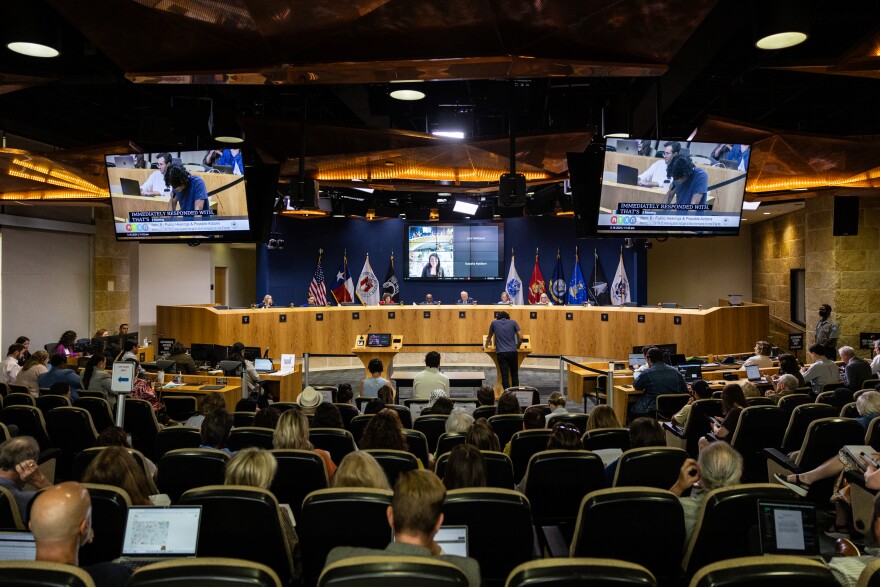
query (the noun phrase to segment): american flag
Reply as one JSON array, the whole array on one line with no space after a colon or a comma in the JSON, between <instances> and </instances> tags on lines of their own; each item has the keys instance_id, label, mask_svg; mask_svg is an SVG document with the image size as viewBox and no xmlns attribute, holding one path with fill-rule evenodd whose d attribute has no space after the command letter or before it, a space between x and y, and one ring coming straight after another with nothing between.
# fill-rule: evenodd
<instances>
[{"instance_id":1,"label":"american flag","mask_svg":"<svg viewBox=\"0 0 880 587\"><path fill-rule=\"evenodd\" d=\"M309 286L309 292L315 297L316 305L323 306L327 305L325 278L321 262L321 254L319 253L317 265L313 278Z\"/></svg>"}]
</instances>

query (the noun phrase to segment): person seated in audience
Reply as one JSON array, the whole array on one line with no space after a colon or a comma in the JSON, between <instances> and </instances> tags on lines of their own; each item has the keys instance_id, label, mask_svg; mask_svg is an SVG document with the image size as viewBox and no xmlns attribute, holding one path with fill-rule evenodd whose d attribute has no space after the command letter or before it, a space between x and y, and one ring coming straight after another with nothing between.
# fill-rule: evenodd
<instances>
[{"instance_id":1,"label":"person seated in audience","mask_svg":"<svg viewBox=\"0 0 880 587\"><path fill-rule=\"evenodd\" d=\"M866 566L875 561L880 554L880 493L873 499L871 522L866 530L864 554L855 556L834 556L826 564L839 584L848 587L855 587L860 584L859 579Z\"/></svg>"},{"instance_id":2,"label":"person seated in audience","mask_svg":"<svg viewBox=\"0 0 880 587\"><path fill-rule=\"evenodd\" d=\"M316 409L313 419L313 426L316 428L332 428L343 429L344 425L340 411L334 404L327 402L322 402Z\"/></svg>"},{"instance_id":3,"label":"person seated in audience","mask_svg":"<svg viewBox=\"0 0 880 587\"><path fill-rule=\"evenodd\" d=\"M313 415L318 406L323 402L323 395L311 386L306 386L298 397L296 401L304 415Z\"/></svg>"},{"instance_id":4,"label":"person seated in audience","mask_svg":"<svg viewBox=\"0 0 880 587\"><path fill-rule=\"evenodd\" d=\"M353 399L353 395L352 386L348 383L341 383L338 387L337 392L337 396L336 403L347 404L351 404Z\"/></svg>"},{"instance_id":5,"label":"person seated in audience","mask_svg":"<svg viewBox=\"0 0 880 587\"><path fill-rule=\"evenodd\" d=\"M547 446L547 450L583 450L582 436L579 429L573 424L562 421L554 423L552 430Z\"/></svg>"},{"instance_id":6,"label":"person seated in audience","mask_svg":"<svg viewBox=\"0 0 880 587\"><path fill-rule=\"evenodd\" d=\"M378 391L378 398L383 400L386 404L386 405L395 403L395 392L393 388L390 383L382 387Z\"/></svg>"},{"instance_id":7,"label":"person seated in audience","mask_svg":"<svg viewBox=\"0 0 880 587\"><path fill-rule=\"evenodd\" d=\"M61 563L79 566L79 552L81 547L92 542L94 535L92 528L92 503L87 489L80 483L69 481L51 487L40 493L34 501L29 526L36 544L36 561ZM118 587L125 584L133 571L126 565L109 562L101 562L83 568L91 577L97 587Z\"/></svg>"},{"instance_id":8,"label":"person seated in audience","mask_svg":"<svg viewBox=\"0 0 880 587\"><path fill-rule=\"evenodd\" d=\"M798 385L798 380L794 375L788 374L779 375L775 380L775 384L774 388L765 392L765 397L774 397L778 402L778 398L782 396L791 394L796 392Z\"/></svg>"},{"instance_id":9,"label":"person seated in audience","mask_svg":"<svg viewBox=\"0 0 880 587\"><path fill-rule=\"evenodd\" d=\"M128 494L131 504L137 506L162 505L170 505L170 501L167 495L151 495L151 488L143 468L139 466L128 450L121 446L109 446L100 451L87 468L83 475L82 482L108 485L120 488Z\"/></svg>"},{"instance_id":10,"label":"person seated in audience","mask_svg":"<svg viewBox=\"0 0 880 587\"><path fill-rule=\"evenodd\" d=\"M51 486L51 482L44 476L37 463L40 455L40 449L35 439L29 436L17 436L0 445L0 486L8 490L14 499L19 511L22 522L27 524L27 506L36 494L35 490L26 488L28 485L39 490Z\"/></svg>"},{"instance_id":11,"label":"person seated in audience","mask_svg":"<svg viewBox=\"0 0 880 587\"><path fill-rule=\"evenodd\" d=\"M478 389L477 394L477 400L478 407L483 406L491 406L495 405L495 399L494 390L491 386L483 385Z\"/></svg>"},{"instance_id":12,"label":"person seated in audience","mask_svg":"<svg viewBox=\"0 0 880 587\"><path fill-rule=\"evenodd\" d=\"M813 362L810 366L805 367L801 370L805 382L810 384L812 388L813 394L821 393L826 384L835 383L839 381L839 373L837 365L832 361L826 357L824 346L818 343L810 346L808 350L810 357Z\"/></svg>"},{"instance_id":13,"label":"person seated in audience","mask_svg":"<svg viewBox=\"0 0 880 587\"><path fill-rule=\"evenodd\" d=\"M130 452L132 448L128 439L128 434L123 428L113 425L106 428L100 433L95 442L95 447L101 447L120 446ZM156 479L157 467L150 459L143 455L140 455L143 459L146 472L151 478Z\"/></svg>"},{"instance_id":14,"label":"person seated in audience","mask_svg":"<svg viewBox=\"0 0 880 587\"><path fill-rule=\"evenodd\" d=\"M544 416L540 408L536 407L528 407L523 414L523 430L544 429L545 427L545 421ZM504 454L510 455L512 439L505 446L503 450Z\"/></svg>"},{"instance_id":15,"label":"person seated in audience","mask_svg":"<svg viewBox=\"0 0 880 587\"><path fill-rule=\"evenodd\" d=\"M554 417L559 414L567 414L569 413L565 406L567 402L565 397L560 393L555 391L550 394L547 402L552 411L545 417L548 427Z\"/></svg>"},{"instance_id":16,"label":"person seated in audience","mask_svg":"<svg viewBox=\"0 0 880 587\"><path fill-rule=\"evenodd\" d=\"M363 411L364 415L375 415L384 410L386 405L384 401L378 398L376 398L369 401L364 407Z\"/></svg>"},{"instance_id":17,"label":"person seated in audience","mask_svg":"<svg viewBox=\"0 0 880 587\"><path fill-rule=\"evenodd\" d=\"M38 377L38 384L39 388L50 388L57 383L63 383L68 385L70 390L71 401L76 401L79 397L79 392L82 388L82 381L75 371L66 367L64 357L60 355L53 355L49 360L49 371L43 374Z\"/></svg>"},{"instance_id":18,"label":"person seated in audience","mask_svg":"<svg viewBox=\"0 0 880 587\"><path fill-rule=\"evenodd\" d=\"M690 540L697 522L703 504L708 494L713 490L739 484L742 476L742 456L728 444L723 442L714 442L700 451L697 461L691 458L686 459L680 470L678 479L670 491L678 496L683 508L685 527L685 549ZM683 496L690 489L690 495Z\"/></svg>"},{"instance_id":19,"label":"person seated in audience","mask_svg":"<svg viewBox=\"0 0 880 587\"><path fill-rule=\"evenodd\" d=\"M712 392L707 381L702 380L698 380L693 382L690 386L689 394L690 396L688 401L676 414L672 416L671 421L676 425L681 427L685 426L689 416L692 404L696 401L702 399L708 399L712 398Z\"/></svg>"},{"instance_id":20,"label":"person seated in audience","mask_svg":"<svg viewBox=\"0 0 880 587\"><path fill-rule=\"evenodd\" d=\"M269 406L256 411L253 422L253 426L274 429L276 428L282 412L273 406Z\"/></svg>"},{"instance_id":21,"label":"person seated in audience","mask_svg":"<svg viewBox=\"0 0 880 587\"><path fill-rule=\"evenodd\" d=\"M20 336L16 339L15 343L24 346L24 350L19 358L19 365L23 366L26 361L30 358L31 354L29 350L30 339L25 336Z\"/></svg>"},{"instance_id":22,"label":"person seated in audience","mask_svg":"<svg viewBox=\"0 0 880 587\"><path fill-rule=\"evenodd\" d=\"M789 374L795 376L798 380L798 387L802 387L806 386L803 376L800 370L800 366L796 358L792 355L784 352L777 357L779 368L778 375Z\"/></svg>"},{"instance_id":23,"label":"person seated in audience","mask_svg":"<svg viewBox=\"0 0 880 587\"><path fill-rule=\"evenodd\" d=\"M444 395L441 395L431 404L420 413L423 414L448 415L454 410L454 402Z\"/></svg>"},{"instance_id":24,"label":"person seated in audience","mask_svg":"<svg viewBox=\"0 0 880 587\"><path fill-rule=\"evenodd\" d=\"M874 356L870 364L870 366L872 377L877 376L880 371L880 339L878 339L873 342L873 350Z\"/></svg>"},{"instance_id":25,"label":"person seated in audience","mask_svg":"<svg viewBox=\"0 0 880 587\"><path fill-rule=\"evenodd\" d=\"M720 424L716 421L711 424L712 433L719 439L724 441L729 442L736 429L741 412L748 405L740 385L732 383L726 385L723 390L721 395L723 420ZM711 443L708 437L704 436L699 439L698 444L700 450L702 450Z\"/></svg>"},{"instance_id":26,"label":"person seated in audience","mask_svg":"<svg viewBox=\"0 0 880 587\"><path fill-rule=\"evenodd\" d=\"M218 409L205 416L200 428L201 442L199 448L214 449L223 451L231 455L234 454L226 445L233 426L233 420L231 415L224 409Z\"/></svg>"},{"instance_id":27,"label":"person seated in audience","mask_svg":"<svg viewBox=\"0 0 880 587\"><path fill-rule=\"evenodd\" d=\"M757 386L751 382L746 380L741 380L739 384L743 390L744 395L747 399L759 397L763 397L763 395Z\"/></svg>"},{"instance_id":28,"label":"person seated in audience","mask_svg":"<svg viewBox=\"0 0 880 587\"><path fill-rule=\"evenodd\" d=\"M69 384L65 382L55 382L49 388L44 390L43 393L45 395L57 395L65 397L72 402L71 393L71 389Z\"/></svg>"},{"instance_id":29,"label":"person seated in audience","mask_svg":"<svg viewBox=\"0 0 880 587\"><path fill-rule=\"evenodd\" d=\"M244 353L246 346L240 342L236 342L232 345L228 360L239 361L244 365L245 380L247 384L247 389L248 395L252 397L258 390L258 385L260 381L259 375L256 371L253 362L245 358Z\"/></svg>"},{"instance_id":30,"label":"person seated in audience","mask_svg":"<svg viewBox=\"0 0 880 587\"><path fill-rule=\"evenodd\" d=\"M443 483L447 490L476 487L487 487L485 460L479 448L467 443L454 446L450 453L443 479Z\"/></svg>"},{"instance_id":31,"label":"person seated in audience","mask_svg":"<svg viewBox=\"0 0 880 587\"><path fill-rule=\"evenodd\" d=\"M647 368L641 371L634 379L633 386L636 390L644 392L630 410L629 420L644 416L651 416L656 413L656 397L663 394L682 393L687 393L687 386L681 374L677 369L668 365L664 361L663 351L656 347L650 347L645 354Z\"/></svg>"},{"instance_id":32,"label":"person seated in audience","mask_svg":"<svg viewBox=\"0 0 880 587\"><path fill-rule=\"evenodd\" d=\"M191 426L200 427L206 415L218 409L228 410L227 408L224 395L218 392L212 392L203 398L199 413L192 416L183 424L186 426Z\"/></svg>"},{"instance_id":33,"label":"person seated in audience","mask_svg":"<svg viewBox=\"0 0 880 587\"><path fill-rule=\"evenodd\" d=\"M123 352L115 359L118 361L128 361L135 362L138 366L138 374L143 377L146 377L147 371L140 366L140 362L136 353L138 346L138 342L135 340L125 340L123 347Z\"/></svg>"},{"instance_id":34,"label":"person seated in audience","mask_svg":"<svg viewBox=\"0 0 880 587\"><path fill-rule=\"evenodd\" d=\"M38 397L39 393L39 377L48 372L47 363L49 357L47 351L39 350L32 355L17 374L14 383L18 385L22 385L28 388L28 392L34 397Z\"/></svg>"},{"instance_id":35,"label":"person seated in audience","mask_svg":"<svg viewBox=\"0 0 880 587\"><path fill-rule=\"evenodd\" d=\"M370 488L390 490L391 488L386 474L374 457L365 451L355 451L344 457L330 482L330 487L341 488Z\"/></svg>"},{"instance_id":36,"label":"person seated in audience","mask_svg":"<svg viewBox=\"0 0 880 587\"><path fill-rule=\"evenodd\" d=\"M518 414L522 413L517 396L512 392L504 392L498 399L496 411L496 415L509 414Z\"/></svg>"},{"instance_id":37,"label":"person seated in audience","mask_svg":"<svg viewBox=\"0 0 880 587\"><path fill-rule=\"evenodd\" d=\"M440 354L435 351L430 351L425 356L425 369L414 376L413 382L413 398L418 399L428 399L433 391L437 389L441 389L448 393L449 391L449 381L448 377L439 372L441 358Z\"/></svg>"},{"instance_id":38,"label":"person seated in audience","mask_svg":"<svg viewBox=\"0 0 880 587\"><path fill-rule=\"evenodd\" d=\"M607 404L601 404L594 407L590 412L586 426L587 431L603 428L619 428L621 425L616 416L612 408Z\"/></svg>"},{"instance_id":39,"label":"person seated in audience","mask_svg":"<svg viewBox=\"0 0 880 587\"><path fill-rule=\"evenodd\" d=\"M499 451L500 447L499 439L485 418L480 418L475 421L466 434L465 443L475 446L478 450Z\"/></svg>"},{"instance_id":40,"label":"person seated in audience","mask_svg":"<svg viewBox=\"0 0 880 587\"><path fill-rule=\"evenodd\" d=\"M448 434L453 433L466 434L474 422L474 417L461 409L454 409L449 415L445 423L445 432Z\"/></svg>"},{"instance_id":41,"label":"person seated in audience","mask_svg":"<svg viewBox=\"0 0 880 587\"><path fill-rule=\"evenodd\" d=\"M444 555L439 545L433 539L443 522L442 506L446 496L446 490L439 478L433 472L422 470L415 470L401 473L395 486L391 505L387 511L388 522L393 530L394 540L384 550L344 546L338 546L331 550L327 557L326 566L349 558L363 556L388 556L392 557L409 556L429 557L449 563L460 569L464 574L470 587L480 587L481 581L479 562L469 557Z\"/></svg>"},{"instance_id":42,"label":"person seated in audience","mask_svg":"<svg viewBox=\"0 0 880 587\"><path fill-rule=\"evenodd\" d=\"M642 417L635 420L630 424L629 431L629 435L630 449L646 447L651 447L658 446L662 447L666 446L665 433L656 419L652 418ZM610 488L613 484L619 460L619 459L610 463L605 469L605 474L607 484Z\"/></svg>"},{"instance_id":43,"label":"person seated in audience","mask_svg":"<svg viewBox=\"0 0 880 587\"><path fill-rule=\"evenodd\" d=\"M19 361L25 350L25 348L22 344L14 343L8 347L7 355L2 364L2 378L2 382L9 384L14 384L16 377L21 369Z\"/></svg>"},{"instance_id":44,"label":"person seated in audience","mask_svg":"<svg viewBox=\"0 0 880 587\"><path fill-rule=\"evenodd\" d=\"M269 491L277 471L277 460L271 452L260 448L249 447L243 449L235 454L226 465L224 485L229 485L253 487ZM279 508L282 524L282 530L290 552L294 552L298 544L298 540L289 506Z\"/></svg>"},{"instance_id":45,"label":"person seated in audience","mask_svg":"<svg viewBox=\"0 0 880 587\"><path fill-rule=\"evenodd\" d=\"M865 360L857 356L853 347L847 345L839 348L838 352L841 359L844 363L843 386L837 388L830 400L832 404L841 408L848 403L853 402L853 394L861 389L864 381L871 377L871 368L869 363Z\"/></svg>"},{"instance_id":46,"label":"person seated in audience","mask_svg":"<svg viewBox=\"0 0 880 587\"><path fill-rule=\"evenodd\" d=\"M332 460L328 452L314 447L309 439L309 424L305 413L298 407L293 407L283 413L279 419L273 439L273 448L278 449L291 449L311 451L321 457L324 462L328 478L332 478L336 470L336 465Z\"/></svg>"},{"instance_id":47,"label":"person seated in audience","mask_svg":"<svg viewBox=\"0 0 880 587\"><path fill-rule=\"evenodd\" d=\"M186 353L184 345L181 342L177 341L172 344L171 349L170 348L171 353L166 360L173 361L177 364L177 368L180 373L189 374L196 374L197 370L196 364L190 355Z\"/></svg>"},{"instance_id":48,"label":"person seated in audience","mask_svg":"<svg viewBox=\"0 0 880 587\"><path fill-rule=\"evenodd\" d=\"M82 354L75 352L74 348L77 338L76 332L69 330L63 333L54 349L52 354L60 354L65 357L77 357Z\"/></svg>"},{"instance_id":49,"label":"person seated in audience","mask_svg":"<svg viewBox=\"0 0 880 587\"><path fill-rule=\"evenodd\" d=\"M423 408L419 415L442 413L441 412L437 412L433 409L437 401L441 399L448 399L446 390L440 389L436 389L431 392L427 404ZM439 409L443 409L443 403L442 401Z\"/></svg>"},{"instance_id":50,"label":"person seated in audience","mask_svg":"<svg viewBox=\"0 0 880 587\"><path fill-rule=\"evenodd\" d=\"M773 367L773 361L770 355L772 351L772 346L769 342L761 340L763 341L757 341L754 349L756 354L750 357L743 362L743 367L755 365L761 368L769 368Z\"/></svg>"},{"instance_id":51,"label":"person seated in audience","mask_svg":"<svg viewBox=\"0 0 880 587\"><path fill-rule=\"evenodd\" d=\"M830 536L838 538L847 536L849 532L850 516L851 511L849 493L844 475L845 471L860 471L867 466L865 476L866 480L873 476L874 468L867 460L861 463L855 461L848 451L841 448L836 456L827 460L816 468L805 473L788 475L784 477L778 474L774 475L777 481L788 487L800 496L806 496L811 484L824 479L837 478L831 501L835 504L836 518L833 525L825 532ZM880 415L880 391L866 391L856 401L856 408L859 415L856 419L867 431L872 420Z\"/></svg>"},{"instance_id":52,"label":"person seated in audience","mask_svg":"<svg viewBox=\"0 0 880 587\"><path fill-rule=\"evenodd\" d=\"M408 445L401 421L396 411L389 409L383 409L372 418L363 433L358 447L363 450L372 449L383 449L398 450L406 452L409 450Z\"/></svg>"},{"instance_id":53,"label":"person seated in audience","mask_svg":"<svg viewBox=\"0 0 880 587\"><path fill-rule=\"evenodd\" d=\"M384 369L383 362L377 358L372 358L368 364L368 369L370 376L361 381L360 397L378 397L378 390L384 386L389 385L389 381L382 376Z\"/></svg>"},{"instance_id":54,"label":"person seated in audience","mask_svg":"<svg viewBox=\"0 0 880 587\"><path fill-rule=\"evenodd\" d=\"M111 389L111 374L105 370L107 361L104 353L94 353L89 359L81 375L82 388L92 391L100 391L105 399L110 403L111 408L115 409L117 398L116 394L110 393Z\"/></svg>"}]
</instances>

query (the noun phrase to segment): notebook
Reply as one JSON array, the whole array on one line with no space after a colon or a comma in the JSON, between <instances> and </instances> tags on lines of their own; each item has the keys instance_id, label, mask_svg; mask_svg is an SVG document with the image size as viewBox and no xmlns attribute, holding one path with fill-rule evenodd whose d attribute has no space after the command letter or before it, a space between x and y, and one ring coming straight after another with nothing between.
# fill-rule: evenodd
<instances>
[{"instance_id":1,"label":"notebook","mask_svg":"<svg viewBox=\"0 0 880 587\"><path fill-rule=\"evenodd\" d=\"M36 553L35 541L32 533L20 531L5 531L0 533L0 561L35 561Z\"/></svg>"},{"instance_id":2,"label":"notebook","mask_svg":"<svg viewBox=\"0 0 880 587\"><path fill-rule=\"evenodd\" d=\"M273 362L271 358L254 358L254 366L255 370L259 373L270 373L274 371Z\"/></svg>"},{"instance_id":3,"label":"notebook","mask_svg":"<svg viewBox=\"0 0 880 587\"><path fill-rule=\"evenodd\" d=\"M818 531L816 520L816 506L811 502L758 500L758 519L761 554L786 555L798 555L812 557L818 557L820 550Z\"/></svg>"},{"instance_id":4,"label":"notebook","mask_svg":"<svg viewBox=\"0 0 880 587\"><path fill-rule=\"evenodd\" d=\"M167 559L193 557L197 556L197 551L201 514L201 506L131 506L128 511L123 542L121 562L151 560L156 562Z\"/></svg>"},{"instance_id":5,"label":"notebook","mask_svg":"<svg viewBox=\"0 0 880 587\"><path fill-rule=\"evenodd\" d=\"M444 554L464 557L468 556L468 530L467 526L441 526L434 538L434 540L441 548Z\"/></svg>"}]
</instances>

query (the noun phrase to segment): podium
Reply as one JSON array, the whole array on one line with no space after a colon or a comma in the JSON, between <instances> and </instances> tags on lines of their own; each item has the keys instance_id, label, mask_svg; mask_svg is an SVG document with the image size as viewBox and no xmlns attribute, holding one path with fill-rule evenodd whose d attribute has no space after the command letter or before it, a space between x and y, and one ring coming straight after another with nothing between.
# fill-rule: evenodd
<instances>
[{"instance_id":1,"label":"podium","mask_svg":"<svg viewBox=\"0 0 880 587\"><path fill-rule=\"evenodd\" d=\"M354 346L350 351L361 360L365 370L365 377L369 377L370 374L367 368L371 360L375 358L381 360L385 369L385 378L390 379L391 372L390 365L394 358L402 350L403 342L403 336L399 334L395 334L391 336L391 346L383 347L366 346L367 336L362 334L356 337Z\"/></svg>"},{"instance_id":2,"label":"podium","mask_svg":"<svg viewBox=\"0 0 880 587\"><path fill-rule=\"evenodd\" d=\"M483 335L483 351L490 356L495 366L496 372L496 381L494 389L496 399L500 397L504 391L501 381L501 374L496 352L495 346L487 346L488 335ZM530 335L520 334L522 343L517 350L517 368L520 368L524 360L531 352Z\"/></svg>"}]
</instances>

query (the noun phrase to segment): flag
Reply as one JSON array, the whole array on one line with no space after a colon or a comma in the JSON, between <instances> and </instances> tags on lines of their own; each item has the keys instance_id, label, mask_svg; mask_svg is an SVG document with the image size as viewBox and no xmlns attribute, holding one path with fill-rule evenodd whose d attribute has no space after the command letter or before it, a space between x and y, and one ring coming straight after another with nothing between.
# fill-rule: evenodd
<instances>
[{"instance_id":1,"label":"flag","mask_svg":"<svg viewBox=\"0 0 880 587\"><path fill-rule=\"evenodd\" d=\"M379 282L369 262L369 255L367 254L365 263L358 279L356 292L361 301L364 305L371 306L378 305L381 297L381 291Z\"/></svg>"},{"instance_id":2,"label":"flag","mask_svg":"<svg viewBox=\"0 0 880 587\"><path fill-rule=\"evenodd\" d=\"M557 251L557 257L555 267L550 284L549 291L550 297L554 304L562 305L566 303L567 293L567 287L565 279L560 256L559 251Z\"/></svg>"},{"instance_id":3,"label":"flag","mask_svg":"<svg viewBox=\"0 0 880 587\"><path fill-rule=\"evenodd\" d=\"M523 284L516 270L514 262L514 257L512 253L510 267L505 288L511 300L511 303L515 305L523 305L523 295L522 288Z\"/></svg>"},{"instance_id":4,"label":"flag","mask_svg":"<svg viewBox=\"0 0 880 587\"><path fill-rule=\"evenodd\" d=\"M576 249L576 255L575 264L571 280L568 287L567 296L567 304L582 304L587 301L587 294L583 276L579 261L579 256Z\"/></svg>"},{"instance_id":5,"label":"flag","mask_svg":"<svg viewBox=\"0 0 880 587\"><path fill-rule=\"evenodd\" d=\"M596 250L594 248L594 266L591 274L588 293L590 301L597 305L609 305L611 302L610 293L606 276L598 257Z\"/></svg>"},{"instance_id":6,"label":"flag","mask_svg":"<svg viewBox=\"0 0 880 587\"><path fill-rule=\"evenodd\" d=\"M622 249L620 253L619 263L611 288L611 302L616 305L622 305L631 302L630 286L626 272L622 253Z\"/></svg>"},{"instance_id":7,"label":"flag","mask_svg":"<svg viewBox=\"0 0 880 587\"><path fill-rule=\"evenodd\" d=\"M392 253L389 264L383 284L383 294L390 294L395 303L400 303L399 288L399 283L394 272L393 257L393 253Z\"/></svg>"},{"instance_id":8,"label":"flag","mask_svg":"<svg viewBox=\"0 0 880 587\"><path fill-rule=\"evenodd\" d=\"M331 292L337 304L353 302L354 288L351 276L347 264L347 255L344 254L342 265L336 275L336 279L331 290Z\"/></svg>"},{"instance_id":9,"label":"flag","mask_svg":"<svg viewBox=\"0 0 880 587\"><path fill-rule=\"evenodd\" d=\"M537 252L535 258L535 263L530 283L528 298L530 304L534 304L540 301L541 294L545 293L545 286L544 279L539 266L538 257Z\"/></svg>"},{"instance_id":10,"label":"flag","mask_svg":"<svg viewBox=\"0 0 880 587\"><path fill-rule=\"evenodd\" d=\"M318 260L314 275L308 289L309 293L315 297L316 305L323 306L327 306L327 301L324 272L321 264L322 260L322 252L319 252Z\"/></svg>"}]
</instances>

